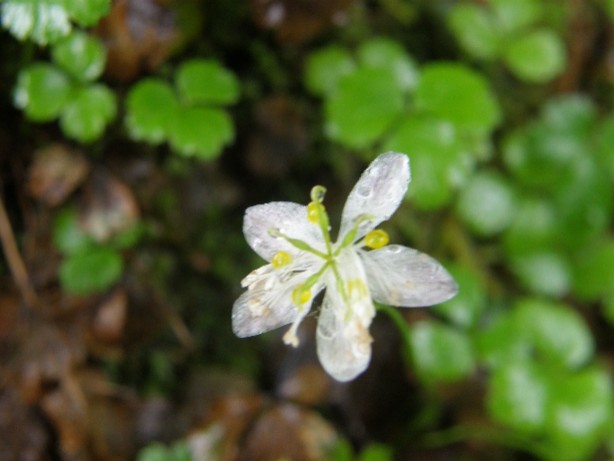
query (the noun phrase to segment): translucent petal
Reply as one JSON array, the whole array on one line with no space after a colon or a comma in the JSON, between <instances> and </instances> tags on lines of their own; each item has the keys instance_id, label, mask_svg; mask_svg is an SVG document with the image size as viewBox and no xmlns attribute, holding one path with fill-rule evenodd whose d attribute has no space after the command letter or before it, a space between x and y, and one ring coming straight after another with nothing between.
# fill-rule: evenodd
<instances>
[{"instance_id":1,"label":"translucent petal","mask_svg":"<svg viewBox=\"0 0 614 461\"><path fill-rule=\"evenodd\" d=\"M324 244L319 228L307 220L307 207L302 205L290 202L273 202L265 204L253 206L246 210L244 218L243 231L246 239L251 248L260 256L267 261L271 261L274 255L281 250L293 255L299 251L282 237L270 235L270 231L274 229L292 238L301 240L316 249L323 250Z\"/></svg>"},{"instance_id":2,"label":"translucent petal","mask_svg":"<svg viewBox=\"0 0 614 461\"><path fill-rule=\"evenodd\" d=\"M310 303L304 305L301 312L293 303L291 299L292 290L297 286L303 284L311 272L293 272L289 271L283 272L275 269L270 264L261 267L252 272L242 281L242 285L248 288L234 303L232 313L232 330L239 337L247 337L257 335L291 323L298 317L303 317L310 310ZM312 289L312 300L322 288L322 284L316 284Z\"/></svg>"},{"instance_id":3,"label":"translucent petal","mask_svg":"<svg viewBox=\"0 0 614 461\"><path fill-rule=\"evenodd\" d=\"M409 158L404 154L389 152L377 157L364 172L350 193L343 209L341 227L339 235L339 240L349 231L353 228L355 220L363 215L370 215L373 219L360 226L357 238L361 237L374 228L380 223L388 219L397 209L404 197L410 180Z\"/></svg>"},{"instance_id":4,"label":"translucent petal","mask_svg":"<svg viewBox=\"0 0 614 461\"><path fill-rule=\"evenodd\" d=\"M453 297L458 291L457 284L448 272L436 260L425 254L413 249L398 245L390 245L381 249L370 251L359 251L365 268L372 298L381 303L396 306L410 307L427 306L443 302Z\"/></svg>"},{"instance_id":5,"label":"translucent petal","mask_svg":"<svg viewBox=\"0 0 614 461\"><path fill-rule=\"evenodd\" d=\"M332 271L326 274L327 291L324 298L317 329L317 350L319 358L325 370L338 381L347 381L353 379L367 368L370 360L372 339L369 334L368 329L375 313L361 261L354 249L350 247L342 252L338 257L337 272L338 278Z\"/></svg>"}]
</instances>

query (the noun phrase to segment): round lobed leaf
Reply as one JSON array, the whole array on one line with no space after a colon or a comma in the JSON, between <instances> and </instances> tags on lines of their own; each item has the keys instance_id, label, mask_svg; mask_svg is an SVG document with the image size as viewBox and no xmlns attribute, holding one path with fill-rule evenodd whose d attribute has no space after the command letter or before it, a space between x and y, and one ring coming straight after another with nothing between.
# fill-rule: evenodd
<instances>
[{"instance_id":1,"label":"round lobed leaf","mask_svg":"<svg viewBox=\"0 0 614 461\"><path fill-rule=\"evenodd\" d=\"M83 232L79 225L76 211L71 208L66 208L59 212L53 223L53 242L56 248L62 252L68 254L83 250L91 245L91 240L88 235Z\"/></svg>"},{"instance_id":2,"label":"round lobed leaf","mask_svg":"<svg viewBox=\"0 0 614 461\"><path fill-rule=\"evenodd\" d=\"M423 380L429 382L444 382L455 381L466 377L472 373L475 365L472 347L469 337L462 332L437 322L431 321L424 321L415 324L411 332L412 356L416 371Z\"/></svg>"},{"instance_id":3,"label":"round lobed leaf","mask_svg":"<svg viewBox=\"0 0 614 461\"><path fill-rule=\"evenodd\" d=\"M6 0L0 5L3 27L7 29L20 40L30 38L39 45L44 45L54 42L70 33L71 27L69 15L64 6L64 0L48 0L44 1L34 0Z\"/></svg>"},{"instance_id":4,"label":"round lobed leaf","mask_svg":"<svg viewBox=\"0 0 614 461\"><path fill-rule=\"evenodd\" d=\"M531 356L531 345L525 336L518 331L516 320L510 311L505 311L496 314L491 318L485 328L480 330L477 339L477 344L481 360L489 367L495 369L515 361L523 361L527 359Z\"/></svg>"},{"instance_id":5,"label":"round lobed leaf","mask_svg":"<svg viewBox=\"0 0 614 461\"><path fill-rule=\"evenodd\" d=\"M586 248L577 259L576 263L573 267L574 271L573 284L574 282L574 293L582 299L591 300L597 300L603 296L607 296L614 292L614 239L608 238L602 240L591 246Z\"/></svg>"},{"instance_id":6,"label":"round lobed leaf","mask_svg":"<svg viewBox=\"0 0 614 461\"><path fill-rule=\"evenodd\" d=\"M565 68L567 61L565 46L561 38L551 30L540 29L525 34L515 40L509 45L504 54L504 60L512 72L522 80L532 83L544 83L561 74Z\"/></svg>"},{"instance_id":7,"label":"round lobed leaf","mask_svg":"<svg viewBox=\"0 0 614 461\"><path fill-rule=\"evenodd\" d=\"M500 122L501 116L499 105L497 100L491 91L486 80L480 74L461 64L455 63L437 63L424 65L415 93L415 104L418 109L426 111L452 123L461 128L482 133L488 133Z\"/></svg>"},{"instance_id":8,"label":"round lobed leaf","mask_svg":"<svg viewBox=\"0 0 614 461\"><path fill-rule=\"evenodd\" d=\"M485 9L477 5L471 4L458 3L452 9L448 18L450 27L463 49L473 56L483 59L491 60L498 56L500 48L501 32L498 28L493 16L487 13Z\"/></svg>"},{"instance_id":9,"label":"round lobed leaf","mask_svg":"<svg viewBox=\"0 0 614 461\"><path fill-rule=\"evenodd\" d=\"M74 95L66 105L61 114L60 123L62 129L66 135L79 141L86 143L91 142L99 138L103 133L107 125L116 116L116 105L115 94L104 85L93 85L79 90Z\"/></svg>"},{"instance_id":10,"label":"round lobed leaf","mask_svg":"<svg viewBox=\"0 0 614 461\"><path fill-rule=\"evenodd\" d=\"M162 80L154 78L148 78L140 81L132 87L127 97L125 124L132 139L146 141L153 144L157 144L166 140L178 113L178 104L172 89L167 83Z\"/></svg>"},{"instance_id":11,"label":"round lobed leaf","mask_svg":"<svg viewBox=\"0 0 614 461\"><path fill-rule=\"evenodd\" d=\"M498 24L506 33L518 31L523 28L541 19L544 11L543 5L540 0L490 0L490 4L492 8Z\"/></svg>"},{"instance_id":12,"label":"round lobed leaf","mask_svg":"<svg viewBox=\"0 0 614 461\"><path fill-rule=\"evenodd\" d=\"M511 225L504 234L504 246L508 257L512 258L519 257L537 250L542 250L553 247L559 230L557 223L556 213L550 201L543 198L528 196L520 199Z\"/></svg>"},{"instance_id":13,"label":"round lobed leaf","mask_svg":"<svg viewBox=\"0 0 614 461\"><path fill-rule=\"evenodd\" d=\"M83 81L89 81L97 79L103 72L106 60L106 52L102 44L95 38L82 32L74 32L56 44L52 49L52 56L54 61L76 79Z\"/></svg>"},{"instance_id":14,"label":"round lobed leaf","mask_svg":"<svg viewBox=\"0 0 614 461\"><path fill-rule=\"evenodd\" d=\"M314 52L309 55L306 62L305 77L305 83L310 92L316 95L323 96L326 94L332 94L336 89L341 79L355 71L356 66L353 59L347 50L338 46L333 45L321 49Z\"/></svg>"},{"instance_id":15,"label":"round lobed leaf","mask_svg":"<svg viewBox=\"0 0 614 461\"><path fill-rule=\"evenodd\" d=\"M123 269L123 261L120 254L114 250L107 247L101 247L93 246L71 254L62 263L60 267L60 281L63 288L70 293L77 295L84 295L102 291L108 288L116 282L121 276Z\"/></svg>"},{"instance_id":16,"label":"round lobed leaf","mask_svg":"<svg viewBox=\"0 0 614 461\"><path fill-rule=\"evenodd\" d=\"M376 68L389 69L395 77L397 86L405 90L415 87L418 77L418 71L416 65L410 58L402 46L397 42L393 40L385 38L373 38L363 43L357 51L357 57L362 66Z\"/></svg>"},{"instance_id":17,"label":"round lobed leaf","mask_svg":"<svg viewBox=\"0 0 614 461\"><path fill-rule=\"evenodd\" d=\"M487 171L483 171L475 174L462 189L456 207L456 212L474 233L481 236L492 236L506 229L512 222L516 213L517 201L515 192L505 178L498 173Z\"/></svg>"},{"instance_id":18,"label":"round lobed leaf","mask_svg":"<svg viewBox=\"0 0 614 461\"><path fill-rule=\"evenodd\" d=\"M234 74L224 67L219 62L212 60L194 59L182 63L176 73L176 85L181 99L189 104L209 103L210 104L230 104L236 102L239 96L239 85Z\"/></svg>"},{"instance_id":19,"label":"round lobed leaf","mask_svg":"<svg viewBox=\"0 0 614 461\"><path fill-rule=\"evenodd\" d=\"M110 12L111 4L111 0L63 0L66 9L77 23L82 26L87 27L95 25L99 20Z\"/></svg>"},{"instance_id":20,"label":"round lobed leaf","mask_svg":"<svg viewBox=\"0 0 614 461\"><path fill-rule=\"evenodd\" d=\"M38 63L25 68L19 73L14 95L15 106L25 111L26 116L33 121L42 122L51 121L57 117L67 102L72 89L69 81L66 75L54 66L42 63Z\"/></svg>"},{"instance_id":21,"label":"round lobed leaf","mask_svg":"<svg viewBox=\"0 0 614 461\"><path fill-rule=\"evenodd\" d=\"M391 124L400 114L405 102L404 91L398 84L395 76L389 69L369 68L362 68L354 73L342 79L339 83L339 88L326 102L325 108L326 116L326 131L331 138L353 148L364 148L369 146L384 134Z\"/></svg>"},{"instance_id":22,"label":"round lobed leaf","mask_svg":"<svg viewBox=\"0 0 614 461\"><path fill-rule=\"evenodd\" d=\"M183 155L194 156L207 160L213 159L219 155L224 146L234 139L234 127L230 118L227 113L218 109L200 108L185 109L178 113L170 133L170 142L172 147Z\"/></svg>"},{"instance_id":23,"label":"round lobed leaf","mask_svg":"<svg viewBox=\"0 0 614 461\"><path fill-rule=\"evenodd\" d=\"M510 265L515 275L517 276L524 287L534 294L543 295L550 297L561 297L569 292L571 283L571 268L567 259L559 253L548 251L537 251L533 252L526 252L519 256L511 259Z\"/></svg>"}]
</instances>

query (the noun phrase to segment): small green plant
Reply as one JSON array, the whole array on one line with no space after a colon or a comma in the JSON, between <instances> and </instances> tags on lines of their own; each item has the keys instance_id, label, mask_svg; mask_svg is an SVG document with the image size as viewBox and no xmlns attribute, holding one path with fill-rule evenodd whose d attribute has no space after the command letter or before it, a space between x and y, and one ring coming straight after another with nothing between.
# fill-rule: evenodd
<instances>
[{"instance_id":1,"label":"small green plant","mask_svg":"<svg viewBox=\"0 0 614 461\"><path fill-rule=\"evenodd\" d=\"M53 240L56 248L63 254L64 258L60 266L59 279L62 286L66 291L76 295L85 295L106 290L119 280L124 270L124 262L121 253L122 249L133 246L139 238L139 226L134 227L116 235L108 241L100 242L84 232L79 225L77 214L73 208L67 208L59 213L54 223L53 234Z\"/></svg>"},{"instance_id":2,"label":"small green plant","mask_svg":"<svg viewBox=\"0 0 614 461\"><path fill-rule=\"evenodd\" d=\"M83 27L89 27L94 25L109 12L111 4L110 0L5 0L0 6L0 16L2 16L2 26L20 40L30 39L41 46L56 42L70 34L73 27L72 21Z\"/></svg>"},{"instance_id":3,"label":"small green plant","mask_svg":"<svg viewBox=\"0 0 614 461\"><path fill-rule=\"evenodd\" d=\"M139 451L136 460L139 461L191 461L192 459L190 449L185 441L178 441L169 447L157 442L151 443Z\"/></svg>"},{"instance_id":4,"label":"small green plant","mask_svg":"<svg viewBox=\"0 0 614 461\"><path fill-rule=\"evenodd\" d=\"M455 4L448 18L449 25L464 50L473 57L487 61L501 60L511 72L521 80L532 83L544 83L561 74L565 68L567 59L565 45L561 37L550 27L543 24L553 10L561 7L553 2L547 3L543 0L490 0L485 7L476 3L460 2Z\"/></svg>"},{"instance_id":5,"label":"small green plant","mask_svg":"<svg viewBox=\"0 0 614 461\"><path fill-rule=\"evenodd\" d=\"M230 116L222 107L237 101L239 96L239 85L234 75L215 60L193 59L182 63L176 71L174 86L160 78L147 78L137 83L128 94L125 123L131 139L157 144L169 142L173 150L185 156L193 156L203 159L212 159L221 153L222 149L234 139L234 127Z\"/></svg>"},{"instance_id":6,"label":"small green plant","mask_svg":"<svg viewBox=\"0 0 614 461\"><path fill-rule=\"evenodd\" d=\"M14 102L17 107L23 110L27 118L36 122L49 122L59 118L61 128L65 135L84 143L89 143L101 137L106 127L116 116L116 103L115 94L105 85L93 82L103 73L106 57L106 53L101 43L93 37L83 32L74 32L53 45L51 49L52 63L42 62L33 63L20 71L14 93Z\"/></svg>"}]
</instances>

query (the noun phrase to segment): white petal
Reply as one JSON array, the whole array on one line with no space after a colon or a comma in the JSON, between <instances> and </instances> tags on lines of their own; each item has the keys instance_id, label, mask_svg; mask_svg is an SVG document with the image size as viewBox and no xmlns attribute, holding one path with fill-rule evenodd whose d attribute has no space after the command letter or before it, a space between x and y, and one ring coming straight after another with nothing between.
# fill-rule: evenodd
<instances>
[{"instance_id":1,"label":"white petal","mask_svg":"<svg viewBox=\"0 0 614 461\"><path fill-rule=\"evenodd\" d=\"M362 258L371 294L375 300L381 303L396 306L410 307L427 306L443 302L453 297L458 292L458 286L454 280L441 264L429 256L414 249L398 245L390 245L377 250L359 252Z\"/></svg>"},{"instance_id":2,"label":"white petal","mask_svg":"<svg viewBox=\"0 0 614 461\"><path fill-rule=\"evenodd\" d=\"M265 260L270 261L276 253L283 250L293 255L297 253L297 249L281 237L271 235L270 230L275 229L292 238L302 240L314 248L321 250L323 246L322 239L319 228L307 220L307 207L296 203L288 202L272 202L265 204L253 206L247 209L244 216L243 231L247 242L254 251Z\"/></svg>"},{"instance_id":3,"label":"white petal","mask_svg":"<svg viewBox=\"0 0 614 461\"><path fill-rule=\"evenodd\" d=\"M317 352L319 359L327 373L339 381L348 381L353 379L366 369L370 361L372 340L367 329L356 316L351 315L345 319L343 305L336 305L330 296L332 287L328 287L320 314L316 336L317 344Z\"/></svg>"},{"instance_id":4,"label":"white petal","mask_svg":"<svg viewBox=\"0 0 614 461\"><path fill-rule=\"evenodd\" d=\"M410 179L409 158L404 154L389 152L377 157L369 166L362 175L350 193L343 210L339 241L349 231L353 228L356 219L362 215L370 215L373 219L360 226L357 238L361 237L374 228L380 223L388 219L396 210L404 198Z\"/></svg>"}]
</instances>

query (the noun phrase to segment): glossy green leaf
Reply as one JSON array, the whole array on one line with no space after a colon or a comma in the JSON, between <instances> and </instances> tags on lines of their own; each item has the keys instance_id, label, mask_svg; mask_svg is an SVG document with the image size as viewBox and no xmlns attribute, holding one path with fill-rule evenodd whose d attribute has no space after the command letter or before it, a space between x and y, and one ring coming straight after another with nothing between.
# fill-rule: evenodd
<instances>
[{"instance_id":1,"label":"glossy green leaf","mask_svg":"<svg viewBox=\"0 0 614 461\"><path fill-rule=\"evenodd\" d=\"M25 68L19 73L14 95L14 101L16 106L24 111L27 117L33 121L42 122L50 121L56 118L68 100L71 90L71 85L66 75L50 64L37 63Z\"/></svg>"},{"instance_id":2,"label":"glossy green leaf","mask_svg":"<svg viewBox=\"0 0 614 461\"><path fill-rule=\"evenodd\" d=\"M91 239L83 232L78 223L78 219L76 211L71 208L66 208L59 212L54 221L53 226L53 242L56 248L62 252L68 254L80 251L88 248L91 244Z\"/></svg>"},{"instance_id":3,"label":"glossy green leaf","mask_svg":"<svg viewBox=\"0 0 614 461\"><path fill-rule=\"evenodd\" d=\"M604 434L608 429L612 416L613 401L612 382L608 372L598 368L589 368L576 374L557 381L552 387L551 397L552 403L547 426L551 444L555 447L557 459L569 460L592 459L591 456L598 447Z\"/></svg>"},{"instance_id":4,"label":"glossy green leaf","mask_svg":"<svg viewBox=\"0 0 614 461\"><path fill-rule=\"evenodd\" d=\"M467 177L472 166L472 162L465 156L458 138L458 131L451 123L426 116L412 116L404 118L384 145L383 150L387 151L410 152L412 170L421 174L414 174L409 190L413 203L424 209L432 209L440 207L448 203L452 196L453 187L462 182Z\"/></svg>"},{"instance_id":5,"label":"glossy green leaf","mask_svg":"<svg viewBox=\"0 0 614 461\"><path fill-rule=\"evenodd\" d=\"M596 300L603 296L608 295L613 292L614 284L614 239L609 238L600 241L590 247L586 247L581 255L577 259L574 269L574 274L573 281L575 294L583 299L592 300Z\"/></svg>"},{"instance_id":6,"label":"glossy green leaf","mask_svg":"<svg viewBox=\"0 0 614 461\"><path fill-rule=\"evenodd\" d=\"M103 133L107 125L116 116L116 107L115 94L104 85L93 85L77 91L66 105L61 114L60 123L63 131L70 137L85 143L91 142L99 138Z\"/></svg>"},{"instance_id":7,"label":"glossy green leaf","mask_svg":"<svg viewBox=\"0 0 614 461\"><path fill-rule=\"evenodd\" d=\"M398 87L406 90L415 87L418 77L418 71L415 63L410 58L402 46L397 42L393 40L385 38L375 38L367 41L362 44L357 51L357 56L361 65L367 67L389 69L395 77L396 83Z\"/></svg>"},{"instance_id":8,"label":"glossy green leaf","mask_svg":"<svg viewBox=\"0 0 614 461\"><path fill-rule=\"evenodd\" d=\"M597 113L594 103L586 96L578 94L571 94L553 98L547 101L542 108L542 119L547 125L560 132L573 133L574 137L579 138L584 138L590 135L597 121Z\"/></svg>"},{"instance_id":9,"label":"glossy green leaf","mask_svg":"<svg viewBox=\"0 0 614 461\"><path fill-rule=\"evenodd\" d=\"M207 160L212 159L221 153L224 146L234 139L234 128L231 120L227 113L219 109L201 108L192 108L179 111L170 133L170 142L173 149L187 156L195 156Z\"/></svg>"},{"instance_id":10,"label":"glossy green leaf","mask_svg":"<svg viewBox=\"0 0 614 461\"><path fill-rule=\"evenodd\" d=\"M552 31L543 29L544 30L535 30L523 35L510 43L504 54L504 60L512 72L522 80L533 83L544 83L561 74L565 68L567 61L566 51L564 43L560 37Z\"/></svg>"},{"instance_id":11,"label":"glossy green leaf","mask_svg":"<svg viewBox=\"0 0 614 461\"><path fill-rule=\"evenodd\" d=\"M333 45L321 49L310 54L307 59L305 73L305 83L307 87L313 94L321 96L328 94L332 94L336 89L341 79L355 71L356 66L354 60L346 49Z\"/></svg>"},{"instance_id":12,"label":"glossy green leaf","mask_svg":"<svg viewBox=\"0 0 614 461\"><path fill-rule=\"evenodd\" d=\"M600 165L604 167L608 174L611 182L614 183L614 115L610 115L601 122L598 127L596 137L596 155Z\"/></svg>"},{"instance_id":13,"label":"glossy green leaf","mask_svg":"<svg viewBox=\"0 0 614 461\"><path fill-rule=\"evenodd\" d=\"M455 209L458 215L475 234L482 236L492 236L502 231L512 223L517 207L517 200L515 192L507 180L497 172L483 171L474 175L462 189Z\"/></svg>"},{"instance_id":14,"label":"glossy green leaf","mask_svg":"<svg viewBox=\"0 0 614 461\"><path fill-rule=\"evenodd\" d=\"M342 79L339 83L339 88L326 102L325 108L326 116L326 132L333 139L353 148L366 148L381 137L401 113L405 100L403 88L399 87L395 76L389 69L371 68L362 68L354 73Z\"/></svg>"},{"instance_id":15,"label":"glossy green leaf","mask_svg":"<svg viewBox=\"0 0 614 461\"><path fill-rule=\"evenodd\" d=\"M163 142L168 136L172 125L177 117L178 105L172 89L166 82L153 78L140 80L131 90L127 96L125 124L131 137L135 140L141 140L156 144Z\"/></svg>"},{"instance_id":16,"label":"glossy green leaf","mask_svg":"<svg viewBox=\"0 0 614 461\"><path fill-rule=\"evenodd\" d=\"M450 27L463 49L471 55L483 59L494 59L498 55L500 46L501 32L498 27L493 16L488 13L486 9L474 4L457 3L453 8L448 18Z\"/></svg>"},{"instance_id":17,"label":"glossy green leaf","mask_svg":"<svg viewBox=\"0 0 614 461\"><path fill-rule=\"evenodd\" d=\"M464 266L457 265L447 268L450 273L456 281L459 287L459 291L457 295L450 300L432 307L435 311L460 327L469 328L476 326L482 314L486 308L486 294L483 282L476 273Z\"/></svg>"},{"instance_id":18,"label":"glossy green leaf","mask_svg":"<svg viewBox=\"0 0 614 461\"><path fill-rule=\"evenodd\" d=\"M493 316L482 330L477 338L477 344L481 361L492 368L497 368L511 362L526 360L531 356L531 344L526 337L526 335L520 334L515 316L513 314L511 310L497 313Z\"/></svg>"},{"instance_id":19,"label":"glossy green leaf","mask_svg":"<svg viewBox=\"0 0 614 461\"><path fill-rule=\"evenodd\" d=\"M547 379L542 368L529 361L511 361L501 363L501 366L494 371L490 378L486 401L488 412L494 420L522 432L530 433L539 432L544 428L548 415L548 397L549 391Z\"/></svg>"},{"instance_id":20,"label":"glossy green leaf","mask_svg":"<svg viewBox=\"0 0 614 461\"><path fill-rule=\"evenodd\" d=\"M552 297L561 297L569 292L571 285L572 270L568 261L562 254L549 251L535 251L533 252L524 252L520 255L511 259L510 264L512 271L519 279L523 287L532 293Z\"/></svg>"},{"instance_id":21,"label":"glossy green leaf","mask_svg":"<svg viewBox=\"0 0 614 461\"><path fill-rule=\"evenodd\" d=\"M58 42L52 49L52 57L55 62L72 76L77 79L84 81L96 80L103 72L106 60L106 52L103 46L98 40L91 36L82 32L74 32L64 39Z\"/></svg>"},{"instance_id":22,"label":"glossy green leaf","mask_svg":"<svg viewBox=\"0 0 614 461\"><path fill-rule=\"evenodd\" d=\"M64 4L66 9L75 21L82 26L88 27L96 24L96 23L110 12L111 4L111 0L64 0Z\"/></svg>"},{"instance_id":23,"label":"glossy green leaf","mask_svg":"<svg viewBox=\"0 0 614 461\"><path fill-rule=\"evenodd\" d=\"M461 128L482 133L490 132L500 121L501 115L497 99L491 91L486 80L480 74L461 64L449 62L424 65L415 93L415 105L419 109L448 121Z\"/></svg>"},{"instance_id":24,"label":"glossy green leaf","mask_svg":"<svg viewBox=\"0 0 614 461\"><path fill-rule=\"evenodd\" d=\"M41 45L52 43L70 33L71 27L69 15L64 6L64 0L5 0L1 5L2 26L7 29L16 37L21 40L29 38Z\"/></svg>"},{"instance_id":25,"label":"glossy green leaf","mask_svg":"<svg viewBox=\"0 0 614 461\"><path fill-rule=\"evenodd\" d=\"M424 321L414 325L411 331L412 358L418 374L425 382L446 382L458 380L466 377L472 373L475 365L473 351L469 337L462 332L438 322L430 321Z\"/></svg>"},{"instance_id":26,"label":"glossy green leaf","mask_svg":"<svg viewBox=\"0 0 614 461\"><path fill-rule=\"evenodd\" d=\"M492 8L498 24L505 32L515 32L539 20L543 14L544 8L544 4L539 0L490 0L490 4Z\"/></svg>"},{"instance_id":27,"label":"glossy green leaf","mask_svg":"<svg viewBox=\"0 0 614 461\"><path fill-rule=\"evenodd\" d=\"M555 239L559 231L556 213L550 201L542 197L527 196L520 199L511 225L505 232L503 241L506 252L510 257L521 257L528 253L553 247Z\"/></svg>"},{"instance_id":28,"label":"glossy green leaf","mask_svg":"<svg viewBox=\"0 0 614 461\"><path fill-rule=\"evenodd\" d=\"M565 305L538 299L526 299L518 302L516 306L515 317L519 331L523 332L533 344L541 359L550 364L571 369L579 367L586 363L593 355L594 345L591 333L584 321L577 312Z\"/></svg>"},{"instance_id":29,"label":"glossy green leaf","mask_svg":"<svg viewBox=\"0 0 614 461\"><path fill-rule=\"evenodd\" d=\"M230 104L236 102L239 96L239 84L234 74L224 67L218 62L214 60L194 59L182 63L178 69L176 75L176 83L179 94L182 100L189 104L197 104L201 103L212 104Z\"/></svg>"},{"instance_id":30,"label":"glossy green leaf","mask_svg":"<svg viewBox=\"0 0 614 461\"><path fill-rule=\"evenodd\" d=\"M108 288L116 282L121 276L123 269L123 261L120 254L110 248L94 246L83 250L72 253L63 261L60 267L60 281L63 288L69 292L76 295L84 295L102 291Z\"/></svg>"}]
</instances>

